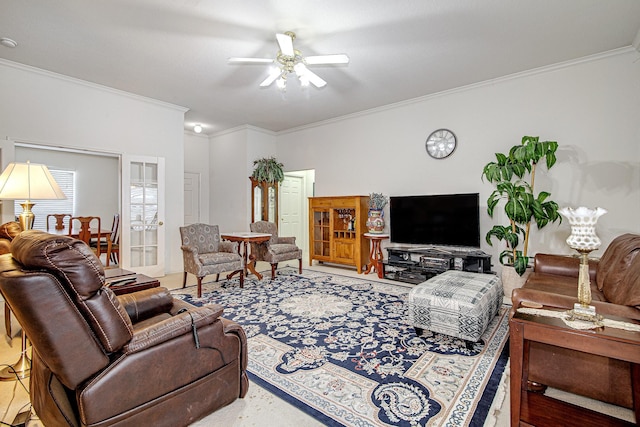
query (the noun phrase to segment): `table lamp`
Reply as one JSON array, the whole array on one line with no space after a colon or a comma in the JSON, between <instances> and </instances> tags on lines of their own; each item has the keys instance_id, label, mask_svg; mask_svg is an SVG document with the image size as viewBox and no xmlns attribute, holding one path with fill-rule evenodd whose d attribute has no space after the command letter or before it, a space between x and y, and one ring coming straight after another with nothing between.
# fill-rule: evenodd
<instances>
[{"instance_id":1,"label":"table lamp","mask_svg":"<svg viewBox=\"0 0 640 427\"><path fill-rule=\"evenodd\" d=\"M46 166L42 164L33 164L27 161L27 163L10 163L0 176L0 199L19 200L26 200L21 204L23 211L19 216L19 221L23 230L28 230L32 228L35 216L31 210L34 205L31 200L58 199L66 199L65 195L58 185Z\"/></svg>"},{"instance_id":2,"label":"table lamp","mask_svg":"<svg viewBox=\"0 0 640 427\"><path fill-rule=\"evenodd\" d=\"M17 200L26 200L21 204L23 211L19 216L19 222L23 230L28 230L32 228L35 216L31 210L34 205L32 199L66 199L65 195L45 165L39 164L33 164L27 161L26 163L9 163L0 176L0 199ZM12 365L0 371L0 381L6 381L29 377L31 363L27 354L26 334L22 330L22 353L19 361Z\"/></svg>"},{"instance_id":3,"label":"table lamp","mask_svg":"<svg viewBox=\"0 0 640 427\"><path fill-rule=\"evenodd\" d=\"M575 209L569 207L565 207L557 211L569 220L571 227L571 235L566 239L567 245L580 253L580 266L578 282L578 303L574 304L574 309L568 312L570 318L597 322L599 319L596 313L595 307L590 305L591 301L591 291L589 273L588 255L592 251L598 249L601 243L595 231L595 226L599 217L608 212L604 209L600 208L591 209L586 207L579 207Z\"/></svg>"}]
</instances>

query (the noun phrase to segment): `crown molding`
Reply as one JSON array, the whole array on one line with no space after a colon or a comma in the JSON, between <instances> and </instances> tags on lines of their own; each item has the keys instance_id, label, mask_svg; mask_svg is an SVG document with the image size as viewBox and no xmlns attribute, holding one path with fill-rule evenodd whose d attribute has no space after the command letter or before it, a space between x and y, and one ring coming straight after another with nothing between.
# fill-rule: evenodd
<instances>
[{"instance_id":1,"label":"crown molding","mask_svg":"<svg viewBox=\"0 0 640 427\"><path fill-rule=\"evenodd\" d=\"M4 66L27 72L29 72L43 76L78 85L129 98L185 113L190 109L188 108L147 97L139 95L95 83L90 82L61 74L31 66L15 62L0 58L0 66Z\"/></svg>"},{"instance_id":2,"label":"crown molding","mask_svg":"<svg viewBox=\"0 0 640 427\"><path fill-rule=\"evenodd\" d=\"M246 131L248 130L265 134L271 136L276 136L280 133L261 128L253 125L245 124L218 132L208 135L213 138L225 135L242 131Z\"/></svg>"},{"instance_id":3,"label":"crown molding","mask_svg":"<svg viewBox=\"0 0 640 427\"><path fill-rule=\"evenodd\" d=\"M276 132L276 135L283 135L347 120L398 108L457 93L464 92L487 86L492 86L498 83L509 81L552 72L562 69L615 56L626 54L634 50L632 46L620 48L572 60L532 69L521 72L511 74L500 77L447 90L378 107L330 119ZM635 40L640 43L640 30Z\"/></svg>"}]
</instances>

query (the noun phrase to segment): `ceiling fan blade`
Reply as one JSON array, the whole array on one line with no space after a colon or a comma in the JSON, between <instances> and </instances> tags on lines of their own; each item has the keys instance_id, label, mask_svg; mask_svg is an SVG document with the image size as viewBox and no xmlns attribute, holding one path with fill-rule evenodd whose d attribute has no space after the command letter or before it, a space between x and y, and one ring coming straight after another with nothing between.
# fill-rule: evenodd
<instances>
[{"instance_id":1,"label":"ceiling fan blade","mask_svg":"<svg viewBox=\"0 0 640 427\"><path fill-rule=\"evenodd\" d=\"M280 69L276 68L273 68L270 72L269 76L259 84L260 87L266 87L271 85L277 78L281 76L282 73Z\"/></svg>"},{"instance_id":2,"label":"ceiling fan blade","mask_svg":"<svg viewBox=\"0 0 640 427\"><path fill-rule=\"evenodd\" d=\"M318 88L324 87L327 83L326 81L325 81L316 74L311 71L307 68L305 66L304 78L305 78L311 83Z\"/></svg>"},{"instance_id":3,"label":"ceiling fan blade","mask_svg":"<svg viewBox=\"0 0 640 427\"><path fill-rule=\"evenodd\" d=\"M234 57L230 57L232 58L228 58L228 63L231 64L254 64L273 63L274 59L262 58L250 58Z\"/></svg>"},{"instance_id":4,"label":"ceiling fan blade","mask_svg":"<svg viewBox=\"0 0 640 427\"><path fill-rule=\"evenodd\" d=\"M291 56L291 57L295 56L293 46L293 40L291 36L287 34L281 34L276 34L277 41L279 45L281 53L286 56Z\"/></svg>"},{"instance_id":5,"label":"ceiling fan blade","mask_svg":"<svg viewBox=\"0 0 640 427\"><path fill-rule=\"evenodd\" d=\"M333 54L329 55L323 55L311 56L305 57L305 62L309 65L334 64L348 64L350 59L346 54Z\"/></svg>"}]
</instances>

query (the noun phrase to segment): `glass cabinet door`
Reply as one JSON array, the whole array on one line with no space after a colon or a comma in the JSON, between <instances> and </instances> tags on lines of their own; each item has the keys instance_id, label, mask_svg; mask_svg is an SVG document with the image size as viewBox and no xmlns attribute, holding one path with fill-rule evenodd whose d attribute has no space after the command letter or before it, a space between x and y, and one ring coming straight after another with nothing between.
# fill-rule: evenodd
<instances>
[{"instance_id":1,"label":"glass cabinet door","mask_svg":"<svg viewBox=\"0 0 640 427\"><path fill-rule=\"evenodd\" d=\"M272 222L278 225L278 183L271 184L263 181L255 181L251 176L250 178L252 185L251 196L252 194L252 222L260 221L260 220Z\"/></svg>"}]
</instances>

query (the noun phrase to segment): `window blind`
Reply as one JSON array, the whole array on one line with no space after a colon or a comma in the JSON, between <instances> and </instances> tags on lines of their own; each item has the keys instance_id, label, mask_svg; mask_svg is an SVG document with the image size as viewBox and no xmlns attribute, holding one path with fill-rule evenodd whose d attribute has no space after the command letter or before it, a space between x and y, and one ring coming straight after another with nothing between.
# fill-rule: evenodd
<instances>
[{"instance_id":1,"label":"window blind","mask_svg":"<svg viewBox=\"0 0 640 427\"><path fill-rule=\"evenodd\" d=\"M66 213L74 215L75 178L75 171L48 169L67 198L59 200L58 199L50 200L31 200L35 204L32 210L35 216L33 229L46 230L48 225L46 223L48 214L59 213ZM25 200L15 200L14 211L16 218L23 210L19 203L25 203ZM51 228L54 224L53 217L51 220Z\"/></svg>"}]
</instances>

